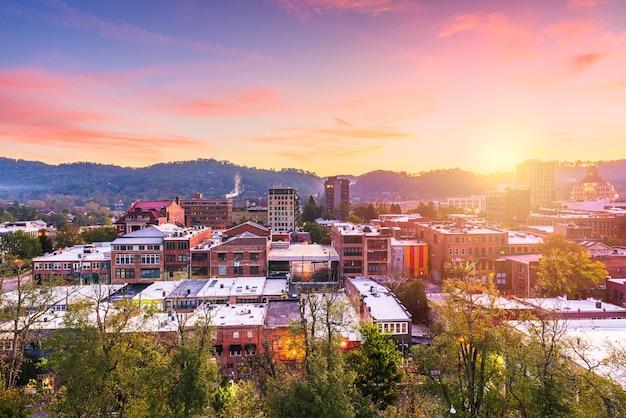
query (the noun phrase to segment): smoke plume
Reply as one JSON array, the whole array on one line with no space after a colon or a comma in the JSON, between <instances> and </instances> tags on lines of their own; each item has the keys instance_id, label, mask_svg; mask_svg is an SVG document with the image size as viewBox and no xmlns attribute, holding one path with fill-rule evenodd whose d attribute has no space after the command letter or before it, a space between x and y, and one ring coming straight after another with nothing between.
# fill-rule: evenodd
<instances>
[{"instance_id":1,"label":"smoke plume","mask_svg":"<svg viewBox=\"0 0 626 418\"><path fill-rule=\"evenodd\" d=\"M241 177L237 173L234 177L234 189L230 192L225 195L226 198L232 198L236 197L242 192L241 183Z\"/></svg>"}]
</instances>

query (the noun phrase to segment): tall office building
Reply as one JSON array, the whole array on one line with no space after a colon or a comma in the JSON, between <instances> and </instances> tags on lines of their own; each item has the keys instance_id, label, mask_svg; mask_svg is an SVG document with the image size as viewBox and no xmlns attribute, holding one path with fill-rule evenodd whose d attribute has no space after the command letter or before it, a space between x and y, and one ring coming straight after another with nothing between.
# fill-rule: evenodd
<instances>
[{"instance_id":1,"label":"tall office building","mask_svg":"<svg viewBox=\"0 0 626 418\"><path fill-rule=\"evenodd\" d=\"M350 198L349 193L349 179L341 179L334 176L329 178L324 182L325 198L325 208L328 213L340 213L342 214L348 210Z\"/></svg>"},{"instance_id":2,"label":"tall office building","mask_svg":"<svg viewBox=\"0 0 626 418\"><path fill-rule=\"evenodd\" d=\"M551 206L555 198L555 166L554 162L544 162L537 160L529 160L516 165L516 186L523 187L530 189L530 200L531 208L546 207Z\"/></svg>"},{"instance_id":3,"label":"tall office building","mask_svg":"<svg viewBox=\"0 0 626 418\"><path fill-rule=\"evenodd\" d=\"M285 188L279 187L273 187L268 190L268 226L270 226L273 232L286 232L295 231L298 222L299 214L299 199L297 189L289 187Z\"/></svg>"}]
</instances>

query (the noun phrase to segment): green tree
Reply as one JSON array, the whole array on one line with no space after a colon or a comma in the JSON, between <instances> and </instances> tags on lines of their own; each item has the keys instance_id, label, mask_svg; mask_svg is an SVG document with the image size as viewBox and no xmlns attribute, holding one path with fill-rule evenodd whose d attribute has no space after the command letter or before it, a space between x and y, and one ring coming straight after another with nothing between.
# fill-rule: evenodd
<instances>
[{"instance_id":1,"label":"green tree","mask_svg":"<svg viewBox=\"0 0 626 418\"><path fill-rule=\"evenodd\" d=\"M312 242L315 243L327 245L331 243L331 239L329 234L327 228L314 222L305 222L302 228L302 230L309 233L311 237Z\"/></svg>"},{"instance_id":2,"label":"green tree","mask_svg":"<svg viewBox=\"0 0 626 418\"><path fill-rule=\"evenodd\" d=\"M53 242L48 236L45 230L40 230L38 234L38 237L42 252L46 254L51 252L54 250L54 246Z\"/></svg>"},{"instance_id":3,"label":"green tree","mask_svg":"<svg viewBox=\"0 0 626 418\"><path fill-rule=\"evenodd\" d=\"M266 406L269 417L286 418L315 417L324 418L346 418L355 416L355 407L353 403L359 395L353 384L355 377L354 373L347 370L343 364L342 357L333 349L332 363L322 351L316 351L308 357L309 370L304 376L288 375L281 375L272 381Z\"/></svg>"},{"instance_id":4,"label":"green tree","mask_svg":"<svg viewBox=\"0 0 626 418\"><path fill-rule=\"evenodd\" d=\"M599 284L608 274L604 265L600 262L591 260L586 250L578 245L568 241L560 235L554 235L546 238L537 274L538 278L538 292L543 296L561 296L565 295L571 298L579 298L584 297L587 291Z\"/></svg>"},{"instance_id":5,"label":"green tree","mask_svg":"<svg viewBox=\"0 0 626 418\"><path fill-rule=\"evenodd\" d=\"M98 228L84 230L81 234L82 241L85 243L104 242L109 242L115 240L117 236L117 232L116 228L112 227L102 227Z\"/></svg>"},{"instance_id":6,"label":"green tree","mask_svg":"<svg viewBox=\"0 0 626 418\"><path fill-rule=\"evenodd\" d=\"M401 214L402 212L402 210L400 204L393 204L393 202L390 206L390 212L393 214Z\"/></svg>"},{"instance_id":7,"label":"green tree","mask_svg":"<svg viewBox=\"0 0 626 418\"><path fill-rule=\"evenodd\" d=\"M428 302L423 281L415 279L401 282L395 286L392 286L394 293L412 316L413 322L418 322L427 323L429 320L429 311Z\"/></svg>"},{"instance_id":8,"label":"green tree","mask_svg":"<svg viewBox=\"0 0 626 418\"><path fill-rule=\"evenodd\" d=\"M4 253L6 259L11 259L16 257L23 260L30 260L35 257L39 256L43 254L41 245L39 239L30 235L23 231L18 231L6 235L0 236L0 253Z\"/></svg>"},{"instance_id":9,"label":"green tree","mask_svg":"<svg viewBox=\"0 0 626 418\"><path fill-rule=\"evenodd\" d=\"M323 213L323 207L317 205L313 196L310 196L308 202L304 207L300 218L302 222L313 222L318 218L322 217Z\"/></svg>"},{"instance_id":10,"label":"green tree","mask_svg":"<svg viewBox=\"0 0 626 418\"><path fill-rule=\"evenodd\" d=\"M378 213L376 209L372 203L367 205L354 206L352 213L367 222L378 217Z\"/></svg>"},{"instance_id":11,"label":"green tree","mask_svg":"<svg viewBox=\"0 0 626 418\"><path fill-rule=\"evenodd\" d=\"M68 248L77 245L82 244L83 240L80 229L80 226L75 224L65 224L62 228L58 230L56 238L56 248Z\"/></svg>"},{"instance_id":12,"label":"green tree","mask_svg":"<svg viewBox=\"0 0 626 418\"><path fill-rule=\"evenodd\" d=\"M371 400L374 405L381 411L394 404L398 399L400 395L398 384L402 382L404 375L402 364L403 359L402 355L397 349L394 340L389 336L382 334L376 326L367 326L362 329L363 343L359 348L349 353L348 360L349 367L356 373L355 385L363 396Z\"/></svg>"}]
</instances>

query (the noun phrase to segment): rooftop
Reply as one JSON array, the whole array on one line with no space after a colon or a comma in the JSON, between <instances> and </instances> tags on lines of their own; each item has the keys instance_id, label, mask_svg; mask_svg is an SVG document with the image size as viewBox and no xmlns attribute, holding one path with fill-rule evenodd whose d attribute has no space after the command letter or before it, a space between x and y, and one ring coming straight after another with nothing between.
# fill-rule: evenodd
<instances>
[{"instance_id":1,"label":"rooftop","mask_svg":"<svg viewBox=\"0 0 626 418\"><path fill-rule=\"evenodd\" d=\"M529 232L521 231L509 230L508 233L508 241L509 245L532 245L543 244L544 240L541 236L530 233Z\"/></svg>"},{"instance_id":2,"label":"rooftop","mask_svg":"<svg viewBox=\"0 0 626 418\"><path fill-rule=\"evenodd\" d=\"M357 235L376 236L381 235L379 231L374 225L368 224L357 224L347 223L337 223L333 224L333 228L335 228L343 235Z\"/></svg>"},{"instance_id":3,"label":"rooftop","mask_svg":"<svg viewBox=\"0 0 626 418\"><path fill-rule=\"evenodd\" d=\"M286 243L289 245L272 245L268 253L268 261L322 261L339 261L339 256L336 250L330 245L311 244L299 243L292 244Z\"/></svg>"},{"instance_id":4,"label":"rooftop","mask_svg":"<svg viewBox=\"0 0 626 418\"><path fill-rule=\"evenodd\" d=\"M356 288L363 298L363 302L367 307L373 319L379 321L411 321L411 316L400 302L396 298L394 294L386 287L369 278L362 277L358 278L348 279Z\"/></svg>"},{"instance_id":5,"label":"rooftop","mask_svg":"<svg viewBox=\"0 0 626 418\"><path fill-rule=\"evenodd\" d=\"M501 257L496 261L501 261L508 260L521 263L528 264L532 262L538 262L541 258L541 254L534 253L532 254L526 254L510 255Z\"/></svg>"},{"instance_id":6,"label":"rooftop","mask_svg":"<svg viewBox=\"0 0 626 418\"><path fill-rule=\"evenodd\" d=\"M418 225L435 230L443 234L503 234L506 232L498 229L475 225L470 225L458 226L452 223L431 223L425 222L423 223L418 223Z\"/></svg>"},{"instance_id":7,"label":"rooftop","mask_svg":"<svg viewBox=\"0 0 626 418\"><path fill-rule=\"evenodd\" d=\"M104 242L85 245L78 245L64 249L60 249L55 251L33 259L33 262L66 262L81 261L85 262L100 261L106 261L110 260L111 246L111 242Z\"/></svg>"},{"instance_id":8,"label":"rooftop","mask_svg":"<svg viewBox=\"0 0 626 418\"><path fill-rule=\"evenodd\" d=\"M558 297L556 298L540 298L520 299L521 302L537 308L554 312L571 312L598 313L603 312L626 313L626 307L622 307L600 301L595 299L577 300L569 300L563 297Z\"/></svg>"}]
</instances>

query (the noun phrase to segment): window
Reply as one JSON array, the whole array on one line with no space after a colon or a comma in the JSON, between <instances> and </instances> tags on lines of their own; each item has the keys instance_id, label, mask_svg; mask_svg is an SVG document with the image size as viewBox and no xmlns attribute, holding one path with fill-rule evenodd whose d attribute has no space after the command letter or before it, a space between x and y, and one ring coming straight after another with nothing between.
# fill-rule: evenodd
<instances>
[{"instance_id":1,"label":"window","mask_svg":"<svg viewBox=\"0 0 626 418\"><path fill-rule=\"evenodd\" d=\"M237 253L234 253L234 260L235 262L243 260L243 253L239 252L235 252Z\"/></svg>"},{"instance_id":2,"label":"window","mask_svg":"<svg viewBox=\"0 0 626 418\"><path fill-rule=\"evenodd\" d=\"M178 257L178 262L186 262L187 260L187 255L183 254L179 254Z\"/></svg>"},{"instance_id":3,"label":"window","mask_svg":"<svg viewBox=\"0 0 626 418\"><path fill-rule=\"evenodd\" d=\"M132 254L120 254L116 255L116 264L120 265L129 264L134 264L135 260L134 259L134 255Z\"/></svg>"},{"instance_id":4,"label":"window","mask_svg":"<svg viewBox=\"0 0 626 418\"><path fill-rule=\"evenodd\" d=\"M176 248L176 242L166 242L166 249L169 250L175 250Z\"/></svg>"},{"instance_id":5,"label":"window","mask_svg":"<svg viewBox=\"0 0 626 418\"><path fill-rule=\"evenodd\" d=\"M134 279L135 277L135 270L133 269L116 269L116 278L119 279Z\"/></svg>"},{"instance_id":6,"label":"window","mask_svg":"<svg viewBox=\"0 0 626 418\"><path fill-rule=\"evenodd\" d=\"M54 270L61 270L61 265L63 265L59 262L55 262L54 265Z\"/></svg>"},{"instance_id":7,"label":"window","mask_svg":"<svg viewBox=\"0 0 626 418\"><path fill-rule=\"evenodd\" d=\"M257 261L255 260L259 260L259 253L250 253L250 260Z\"/></svg>"},{"instance_id":8,"label":"window","mask_svg":"<svg viewBox=\"0 0 626 418\"><path fill-rule=\"evenodd\" d=\"M253 332L252 330L248 330L247 332L247 336L248 338L252 338L253 336Z\"/></svg>"},{"instance_id":9,"label":"window","mask_svg":"<svg viewBox=\"0 0 626 418\"><path fill-rule=\"evenodd\" d=\"M159 279L160 277L160 270L158 269L141 269L141 278L144 279Z\"/></svg>"},{"instance_id":10,"label":"window","mask_svg":"<svg viewBox=\"0 0 626 418\"><path fill-rule=\"evenodd\" d=\"M233 270L234 275L238 276L243 275L243 266L235 266Z\"/></svg>"},{"instance_id":11,"label":"window","mask_svg":"<svg viewBox=\"0 0 626 418\"><path fill-rule=\"evenodd\" d=\"M250 275L258 275L260 270L259 271L259 266L250 266L249 271L250 269Z\"/></svg>"},{"instance_id":12,"label":"window","mask_svg":"<svg viewBox=\"0 0 626 418\"><path fill-rule=\"evenodd\" d=\"M158 254L141 254L141 264L160 264L160 255Z\"/></svg>"},{"instance_id":13,"label":"window","mask_svg":"<svg viewBox=\"0 0 626 418\"><path fill-rule=\"evenodd\" d=\"M240 335L239 331L233 331L233 338L239 338L240 336Z\"/></svg>"},{"instance_id":14,"label":"window","mask_svg":"<svg viewBox=\"0 0 626 418\"><path fill-rule=\"evenodd\" d=\"M218 261L226 261L227 259L227 253L223 252L219 252L218 254L217 252L217 257Z\"/></svg>"},{"instance_id":15,"label":"window","mask_svg":"<svg viewBox=\"0 0 626 418\"><path fill-rule=\"evenodd\" d=\"M225 276L227 273L227 267L225 266L218 266L218 275L221 276Z\"/></svg>"},{"instance_id":16,"label":"window","mask_svg":"<svg viewBox=\"0 0 626 418\"><path fill-rule=\"evenodd\" d=\"M34 263L34 269L36 270L40 270L41 266L41 264L39 263Z\"/></svg>"},{"instance_id":17,"label":"window","mask_svg":"<svg viewBox=\"0 0 626 418\"><path fill-rule=\"evenodd\" d=\"M237 344L231 344L229 347L229 354L232 356L236 357L241 356L241 345Z\"/></svg>"}]
</instances>

